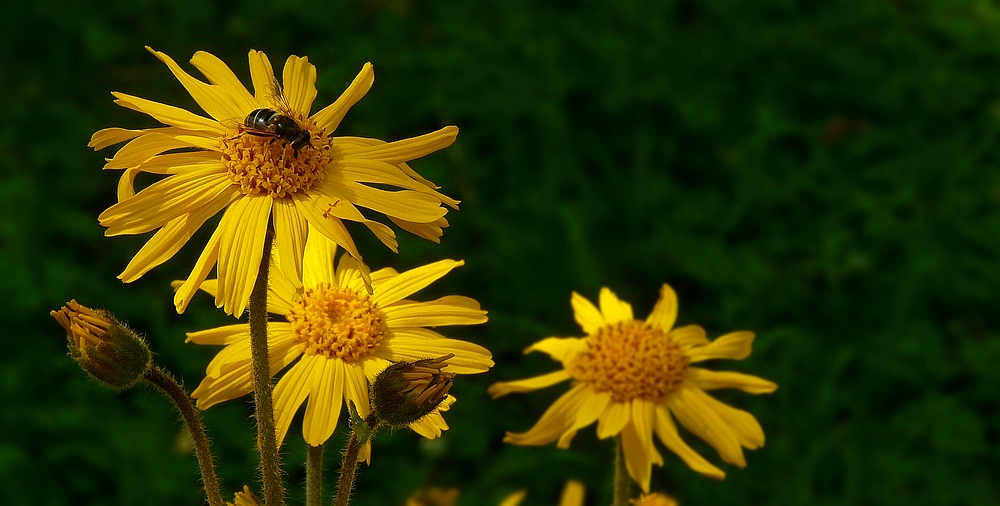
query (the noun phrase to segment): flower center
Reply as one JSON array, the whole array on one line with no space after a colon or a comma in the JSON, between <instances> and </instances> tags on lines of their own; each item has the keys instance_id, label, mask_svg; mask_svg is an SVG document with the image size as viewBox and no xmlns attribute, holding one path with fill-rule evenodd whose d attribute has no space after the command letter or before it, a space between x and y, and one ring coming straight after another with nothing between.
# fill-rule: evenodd
<instances>
[{"instance_id":1,"label":"flower center","mask_svg":"<svg viewBox=\"0 0 1000 506\"><path fill-rule=\"evenodd\" d=\"M302 300L293 305L287 317L297 338L305 344L305 353L312 355L320 354L330 358L340 358L349 362L364 359L373 353L385 336L386 328L381 310L372 302L367 294L360 294L336 286L322 285L304 292Z\"/></svg>"},{"instance_id":2,"label":"flower center","mask_svg":"<svg viewBox=\"0 0 1000 506\"><path fill-rule=\"evenodd\" d=\"M296 119L296 123L311 135L309 144L296 149L292 147L292 140L241 126L233 135L221 138L223 165L227 168L230 179L237 184L245 195L266 194L276 198L282 198L297 193L306 192L318 182L331 160L331 140L310 119L300 120Z\"/></svg>"},{"instance_id":3,"label":"flower center","mask_svg":"<svg viewBox=\"0 0 1000 506\"><path fill-rule=\"evenodd\" d=\"M572 377L588 384L597 392L610 392L614 402L625 402L635 399L661 401L679 388L689 365L689 359L675 342L664 332L641 321L633 320L604 326L587 338L587 347L576 356L568 366L568 371Z\"/></svg>"}]
</instances>

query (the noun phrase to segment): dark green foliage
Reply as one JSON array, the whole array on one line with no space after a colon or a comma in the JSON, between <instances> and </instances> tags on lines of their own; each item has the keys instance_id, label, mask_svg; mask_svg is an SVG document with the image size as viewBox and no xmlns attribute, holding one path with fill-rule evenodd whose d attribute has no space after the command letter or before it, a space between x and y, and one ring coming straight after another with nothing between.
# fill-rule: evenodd
<instances>
[{"instance_id":1,"label":"dark green foliage","mask_svg":"<svg viewBox=\"0 0 1000 506\"><path fill-rule=\"evenodd\" d=\"M565 478L583 479L592 505L609 503L613 444L582 430L570 449L512 447L501 442L505 430L526 431L566 386L490 401L484 392L489 383L552 371L555 363L520 351L541 337L578 335L568 301L572 289L592 298L606 284L646 316L663 281L673 284L681 300L679 324L701 323L714 335L744 328L760 336L749 360L710 365L760 375L781 385L772 397L721 391L720 399L756 414L769 438L743 471L724 464L705 443L685 438L729 474L723 483L698 476L667 452L665 468L654 468L653 487L675 493L684 505L980 505L1000 503L1000 318L995 296L1000 292L1000 9L994 1L897 0L892 2L691 0L420 2L410 0L250 2L233 10L228 3L163 0L43 1L6 4L0 19L0 249L0 298L6 310L0 383L0 503L41 505L200 505L196 459L175 449L180 427L166 400L143 388L116 394L87 379L64 353L62 329L46 314L71 299L109 310L147 336L158 360L194 388L214 350L183 344L183 333L229 321L202 295L185 315L174 315L168 282L187 274L208 234L198 235L176 258L128 286L114 279L146 238L104 238L95 216L114 201L116 174L101 172L102 156L84 147L92 131L105 126L153 127L153 120L110 103L113 89L194 109L194 103L144 43L184 61L196 50L211 50L247 79L246 50L263 49L278 67L289 53L306 55L319 66L319 107L333 100L367 60L375 63L376 86L343 123L343 133L395 140L456 123L462 130L455 146L412 165L463 202L440 246L402 235L399 256L387 251L360 228L355 235L373 268L391 264L401 270L443 258L465 258L467 265L427 290L426 298L452 292L476 297L490 313L490 322L477 329L444 329L492 349L498 366L488 374L457 378L446 437L428 442L405 430L379 436L370 466L359 469L357 505L393 505L424 484L462 487L461 505L491 505L516 488L529 489L528 505L555 504ZM249 403L235 400L205 413L228 496L255 478ZM301 490L305 446L295 425L285 447L289 483ZM328 446L343 445L347 414ZM326 459L331 480L337 465L333 448Z\"/></svg>"}]
</instances>

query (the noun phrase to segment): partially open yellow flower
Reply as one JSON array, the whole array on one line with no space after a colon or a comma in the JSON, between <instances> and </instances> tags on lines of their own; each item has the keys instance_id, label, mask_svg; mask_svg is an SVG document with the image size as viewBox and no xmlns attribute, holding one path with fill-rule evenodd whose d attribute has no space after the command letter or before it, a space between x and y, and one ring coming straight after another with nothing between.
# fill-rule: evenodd
<instances>
[{"instance_id":1,"label":"partially open yellow flower","mask_svg":"<svg viewBox=\"0 0 1000 506\"><path fill-rule=\"evenodd\" d=\"M560 500L559 506L583 506L584 496L584 487L582 483L574 480L570 480L566 484ZM526 496L526 492L522 490L514 493L509 496L502 501L499 506L519 506L521 502Z\"/></svg>"},{"instance_id":2,"label":"partially open yellow flower","mask_svg":"<svg viewBox=\"0 0 1000 506\"><path fill-rule=\"evenodd\" d=\"M283 316L285 321L272 320L268 324L268 349L271 375L287 369L273 390L277 439L280 444L289 429L293 417L303 403L307 404L303 421L304 441L315 447L325 442L336 428L344 401L352 401L363 419L370 413L369 385L391 363L427 359L452 354L442 372L464 374L484 372L493 365L489 351L477 344L445 337L427 327L479 324L487 320L486 313L474 299L452 295L425 302L406 299L460 265L463 261L444 260L399 273L389 267L371 273L373 293L368 295L356 260L345 253L336 264L336 246L321 236L310 235L305 246L301 286L298 290L280 269L273 269L269 285L268 312ZM205 378L192 394L201 410L253 391L249 325L244 323L189 333L187 341L205 345L226 345L207 367ZM408 426L431 440L448 427L440 413L448 409L455 399L449 395L434 411ZM216 289L217 280L206 280L201 289L213 294ZM363 461L369 449L362 451Z\"/></svg>"},{"instance_id":3,"label":"partially open yellow flower","mask_svg":"<svg viewBox=\"0 0 1000 506\"><path fill-rule=\"evenodd\" d=\"M742 373L710 371L690 364L718 358L743 359L750 355L754 334L747 331L734 332L709 341L703 328L696 325L674 328L677 312L677 298L672 288L664 283L659 300L646 321L634 320L631 305L620 300L606 287L600 292L600 309L575 292L571 300L576 320L587 334L584 338L547 338L527 348L525 352L542 351L563 364L563 370L524 380L496 383L488 389L494 398L511 393L533 391L573 378L574 386L549 408L533 428L522 434L508 433L504 441L524 445L542 445L556 440L559 448L567 448L578 430L597 421L597 436L607 438L620 434L629 474L648 493L652 463L662 465L662 458L654 447L652 433L656 433L665 446L683 459L692 469L708 476L721 479L724 473L695 452L680 437L670 413L688 430L711 444L725 461L742 467L746 465L741 447L754 449L764 445L764 433L755 418L747 412L727 406L708 395L705 390L733 387L754 394L773 392L778 386L772 382Z\"/></svg>"},{"instance_id":4,"label":"partially open yellow flower","mask_svg":"<svg viewBox=\"0 0 1000 506\"><path fill-rule=\"evenodd\" d=\"M331 137L349 109L365 95L373 83L373 69L369 62L337 101L310 115L315 96L316 68L305 57L289 56L283 69L283 91L277 86L270 62L262 52L251 50L248 58L255 93L251 94L222 61L207 52L197 52L190 62L208 78L208 84L189 75L167 55L151 50L171 71L210 118L180 108L117 92L113 93L119 105L147 114L167 126L138 130L107 128L94 133L89 146L98 149L128 141L106 164L104 169L124 169L118 188L118 202L99 216L108 236L156 231L118 277L128 283L172 257L208 219L222 211L222 218L185 283L175 293L175 305L181 313L213 267L218 263L217 305L238 316L245 310L262 256L266 230L273 223L276 249L291 279L302 279L302 249L307 236L322 236L339 245L359 261L359 271L368 284L368 272L343 220L362 223L393 251L398 247L393 230L386 225L363 216L361 207L381 213L400 228L436 242L447 225L445 205L457 209L458 201L439 193L436 186L414 171L405 163L451 145L459 130L452 125L422 136L388 143L375 139L356 137ZM136 193L133 185L139 172L166 176ZM257 129L246 124L252 113L275 122L251 122Z\"/></svg>"}]
</instances>

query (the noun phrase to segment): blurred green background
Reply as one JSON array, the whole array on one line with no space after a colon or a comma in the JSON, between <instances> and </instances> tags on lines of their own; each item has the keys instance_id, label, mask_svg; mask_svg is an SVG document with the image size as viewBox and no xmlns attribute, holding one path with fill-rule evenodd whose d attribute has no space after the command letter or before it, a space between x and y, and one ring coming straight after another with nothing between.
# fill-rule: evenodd
<instances>
[{"instance_id":1,"label":"blurred green background","mask_svg":"<svg viewBox=\"0 0 1000 506\"><path fill-rule=\"evenodd\" d=\"M9 505L202 505L194 456L181 451L179 424L166 399L144 387L116 394L87 379L66 355L63 332L46 313L71 298L112 311L149 337L161 361L194 388L215 349L183 344L183 333L227 322L204 295L182 316L173 312L168 281L186 275L199 249L192 246L130 286L115 278L147 237L104 238L95 216L113 202L117 174L100 170L105 155L85 148L91 132L106 126L151 127L151 118L112 105L112 90L197 109L165 67L142 48L146 43L184 63L197 49L216 53L248 81L246 51L261 48L279 66L288 54L308 55L319 69L317 108L334 100L367 60L375 63L376 85L342 125L340 133L397 140L456 123L462 131L454 146L412 165L463 202L438 246L404 235L397 256L359 230L362 250L373 266L412 267L448 256L468 262L424 295L459 293L475 297L491 312L488 325L444 330L492 349L498 366L487 374L461 379L445 437L429 444L407 430L379 439L371 467L361 470L356 505L393 505L424 485L460 486L462 505L492 505L517 488L528 489L527 505L554 505L566 478L586 481L589 506L610 503L612 444L582 430L570 449L512 447L501 442L505 430L526 431L566 386L490 401L486 385L556 369L548 357L520 354L528 344L548 335L579 335L568 302L573 289L593 299L606 284L646 317L663 282L672 283L681 298L680 324L701 323L713 337L740 328L759 333L752 357L711 367L761 375L781 385L772 397L722 391L718 398L756 414L769 438L765 447L749 454L746 470L724 465L711 448L687 434L685 439L729 474L721 483L699 476L665 451L666 466L654 469L653 487L677 495L682 505L983 505L1000 503L1000 312L995 298L1000 289L1000 2L990 1L903 0L892 1L690 0L421 2L413 0L321 1L191 2L177 0L43 1L7 3L0 14L0 296L5 311L0 366L0 502ZM234 401L205 412L228 498L246 482L256 487L249 401ZM293 427L285 449L292 504L300 504L304 444ZM331 489L339 450L326 453ZM330 446L343 444L342 428Z\"/></svg>"}]
</instances>

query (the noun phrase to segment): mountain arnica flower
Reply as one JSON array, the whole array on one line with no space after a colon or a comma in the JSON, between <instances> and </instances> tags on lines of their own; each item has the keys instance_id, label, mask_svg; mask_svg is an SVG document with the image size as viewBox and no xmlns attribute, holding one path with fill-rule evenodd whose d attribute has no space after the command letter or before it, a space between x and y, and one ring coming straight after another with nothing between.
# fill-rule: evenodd
<instances>
[{"instance_id":1,"label":"mountain arnica flower","mask_svg":"<svg viewBox=\"0 0 1000 506\"><path fill-rule=\"evenodd\" d=\"M297 290L281 269L274 269L269 284L268 311L286 320L268 322L268 345L271 375L287 369L274 388L274 409L279 444L284 438L299 407L306 402L302 431L305 441L314 447L323 444L335 430L344 401L352 402L363 419L370 413L370 386L377 376L393 363L447 357L446 366L435 369L443 373L464 374L484 372L494 365L488 350L476 344L446 337L426 327L479 324L487 321L486 313L474 299L452 295L421 303L406 298L462 265L463 261L443 260L400 273L388 267L371 273L373 293L368 294L356 259L344 253L336 264L336 245L322 236L310 235L305 247L301 288ZM242 323L187 334L189 343L225 346L208 365L205 378L192 394L201 410L244 395L253 390L248 324ZM449 394L434 411L408 426L425 437L433 439L448 427L440 413L448 409L455 399ZM201 289L213 294L218 286L217 280L206 280ZM361 453L364 461L368 447Z\"/></svg>"},{"instance_id":2,"label":"mountain arnica flower","mask_svg":"<svg viewBox=\"0 0 1000 506\"><path fill-rule=\"evenodd\" d=\"M674 416L688 430L714 447L725 461L741 467L747 465L741 448L755 449L764 445L764 432L751 414L719 402L704 391L731 387L755 394L774 392L778 385L760 378L735 372L717 372L691 365L711 359L743 359L750 355L755 334L747 331L732 332L710 342L703 327L695 325L674 328L678 308L676 293L664 283L659 300L646 321L634 320L631 305L620 300L606 287L600 291L600 309L575 292L570 299L576 319L588 336L581 338L547 338L527 348L525 352L542 351L563 364L563 370L518 381L496 383L488 390L496 398L510 393L532 391L572 379L573 387L553 403L533 428L522 434L507 433L506 442L523 445L541 445L556 441L559 448L567 448L578 430L596 422L598 438L620 435L629 474L648 493L652 463L662 465L663 461L653 443L654 431L666 447L685 461L693 470L718 479L724 478L724 473L693 450L681 439L673 420Z\"/></svg>"},{"instance_id":3,"label":"mountain arnica flower","mask_svg":"<svg viewBox=\"0 0 1000 506\"><path fill-rule=\"evenodd\" d=\"M253 94L220 59L206 52L197 52L190 61L207 79L207 83L191 76L166 54L147 48L170 70L208 116L115 91L116 104L147 114L165 126L136 130L109 128L95 132L88 146L99 149L127 141L103 168L124 170L118 186L118 202L98 216L107 236L155 232L118 277L128 283L171 258L207 220L221 212L222 217L185 283L175 292L175 305L180 313L216 264L219 283L215 304L238 317L245 309L258 272L268 226L273 226L276 250L291 279L301 279L303 245L307 236L321 236L335 243L353 256L368 288L370 275L343 221L361 222L394 252L398 248L394 232L388 225L365 217L362 208L382 214L400 228L437 243L446 225L446 206L457 209L459 202L438 192L437 187L410 168L406 163L451 145L459 130L451 125L425 135L393 142L367 138L332 136L350 108L364 96L373 84L373 68L368 62L338 100L310 115L316 95L316 69L305 57L289 56L279 86L269 61L262 51L250 50L249 63ZM136 193L135 181L140 172L164 176Z\"/></svg>"}]
</instances>

